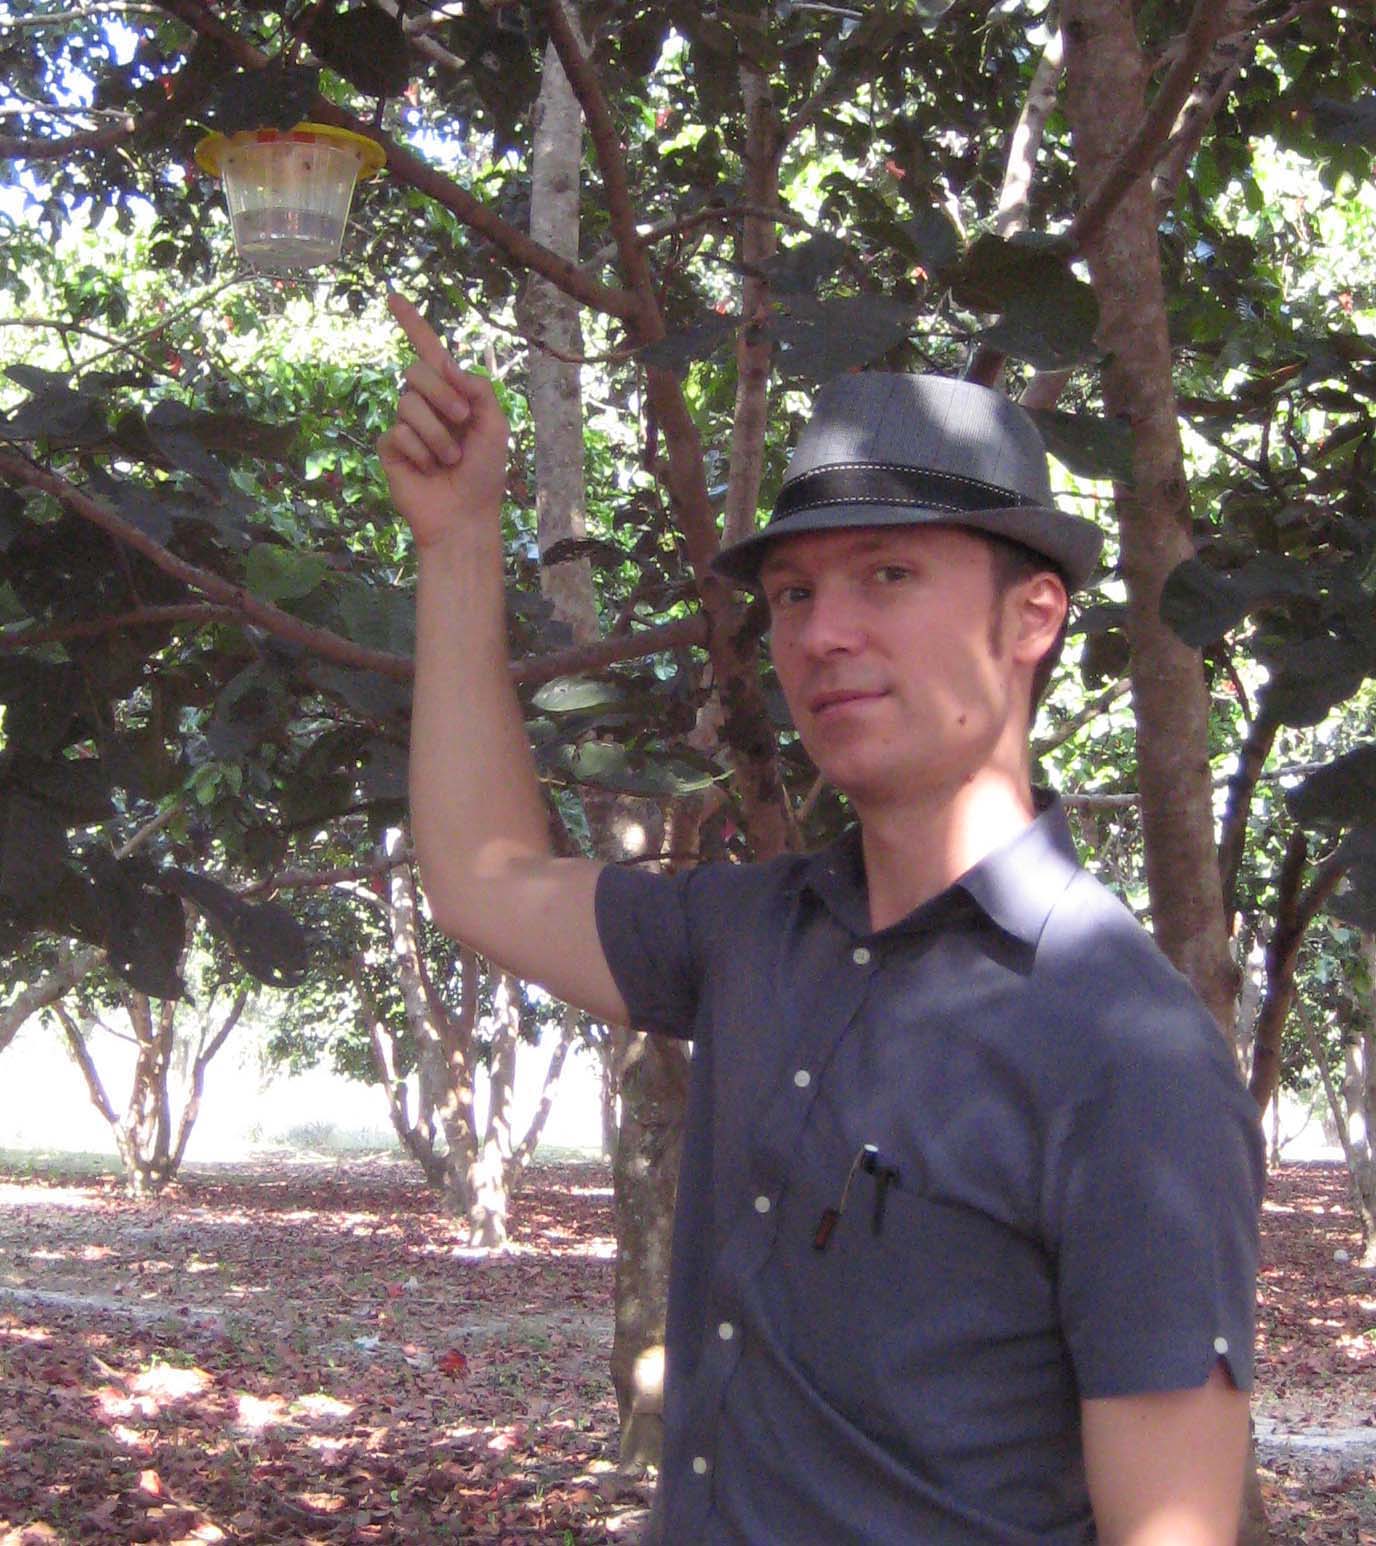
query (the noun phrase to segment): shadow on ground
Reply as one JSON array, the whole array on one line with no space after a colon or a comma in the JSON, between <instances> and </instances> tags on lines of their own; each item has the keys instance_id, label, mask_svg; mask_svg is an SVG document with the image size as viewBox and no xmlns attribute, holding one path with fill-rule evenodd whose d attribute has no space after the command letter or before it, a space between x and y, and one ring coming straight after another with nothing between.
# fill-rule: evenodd
<instances>
[{"instance_id":1,"label":"shadow on ground","mask_svg":"<svg viewBox=\"0 0 1376 1546\"><path fill-rule=\"evenodd\" d=\"M0 1543L267 1542L331 1543L489 1541L587 1543L633 1539L648 1491L614 1468L616 1416L607 1374L611 1320L612 1254L609 1178L597 1165L538 1168L513 1210L513 1252L484 1258L463 1248L459 1231L401 1165L355 1163L195 1172L154 1202L131 1202L110 1176L0 1173Z\"/></svg>"}]
</instances>

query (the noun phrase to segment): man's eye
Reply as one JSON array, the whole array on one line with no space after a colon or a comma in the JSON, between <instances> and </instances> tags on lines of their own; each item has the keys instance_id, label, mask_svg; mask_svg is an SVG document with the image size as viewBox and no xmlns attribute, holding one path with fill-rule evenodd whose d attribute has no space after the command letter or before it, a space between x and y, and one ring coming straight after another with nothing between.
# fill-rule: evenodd
<instances>
[{"instance_id":1,"label":"man's eye","mask_svg":"<svg viewBox=\"0 0 1376 1546\"><path fill-rule=\"evenodd\" d=\"M908 567L898 564L885 564L876 569L875 576L881 583L888 584L899 583L911 577L912 571Z\"/></svg>"},{"instance_id":2,"label":"man's eye","mask_svg":"<svg viewBox=\"0 0 1376 1546\"><path fill-rule=\"evenodd\" d=\"M772 608L786 607L799 604L807 599L810 593L807 587L800 585L780 585L767 597Z\"/></svg>"}]
</instances>

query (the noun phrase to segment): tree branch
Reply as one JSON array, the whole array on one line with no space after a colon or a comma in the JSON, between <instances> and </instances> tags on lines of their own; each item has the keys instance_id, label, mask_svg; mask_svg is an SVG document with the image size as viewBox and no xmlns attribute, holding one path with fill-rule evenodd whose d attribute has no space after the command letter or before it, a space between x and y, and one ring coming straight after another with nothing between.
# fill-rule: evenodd
<instances>
[{"instance_id":1,"label":"tree branch","mask_svg":"<svg viewBox=\"0 0 1376 1546\"><path fill-rule=\"evenodd\" d=\"M24 17L7 16L2 24L8 30L48 28L101 21L114 14L135 14L157 16L163 14L159 6L152 4L128 3L103 3L98 6L59 11Z\"/></svg>"},{"instance_id":2,"label":"tree branch","mask_svg":"<svg viewBox=\"0 0 1376 1546\"><path fill-rule=\"evenodd\" d=\"M756 643L744 635L742 613L727 586L708 567L720 544L708 495L701 439L678 380L666 369L646 366L646 395L662 432L667 454L666 480L709 625L708 646L724 711L724 736L732 754L745 824L759 858L769 857L789 847L790 824L758 675ZM624 276L639 302L634 324L639 344L654 342L665 334L646 252L636 227L624 156L601 85L558 0L543 0L541 10L568 80L582 108L602 174L611 225Z\"/></svg>"},{"instance_id":3,"label":"tree branch","mask_svg":"<svg viewBox=\"0 0 1376 1546\"><path fill-rule=\"evenodd\" d=\"M414 673L412 657L369 650L327 630L311 627L267 604L256 602L240 587L179 560L100 504L57 476L0 452L0 471L53 494L77 514L91 520L123 542L125 529L139 537L138 550L186 584L233 598L220 603L194 602L132 609L127 612L41 628L23 624L0 630L0 653L53 642L95 637L124 628L163 626L173 622L253 624L330 659L404 680ZM532 685L685 646L704 646L708 631L706 619L695 615L552 653L526 657L511 664L513 681ZM158 560L159 553L177 567L169 568ZM278 619L286 620L287 628L278 627Z\"/></svg>"},{"instance_id":4,"label":"tree branch","mask_svg":"<svg viewBox=\"0 0 1376 1546\"><path fill-rule=\"evenodd\" d=\"M1063 34L1058 28L1046 46L1036 68L1017 121L1010 136L994 229L999 236L1008 237L1026 228L1030 193L1046 123L1055 104L1057 87L1064 69ZM998 386L1007 355L990 344L979 342L965 371L965 379L979 385Z\"/></svg>"},{"instance_id":5,"label":"tree branch","mask_svg":"<svg viewBox=\"0 0 1376 1546\"><path fill-rule=\"evenodd\" d=\"M743 322L736 341L737 379L722 539L729 544L750 535L755 530L764 457L772 347L769 331L770 286L760 269L777 250L777 225L768 215L745 218L738 249L743 272L741 311ZM767 79L755 65L742 62L741 79L747 118L747 132L743 155L746 195L751 204L767 210L778 203L780 134Z\"/></svg>"},{"instance_id":6,"label":"tree branch","mask_svg":"<svg viewBox=\"0 0 1376 1546\"><path fill-rule=\"evenodd\" d=\"M1130 690L1130 679L1125 677L1116 681L1092 699L1087 701L1068 721L1058 726L1052 734L1032 742L1031 751L1034 759L1039 758L1062 745Z\"/></svg>"},{"instance_id":7,"label":"tree branch","mask_svg":"<svg viewBox=\"0 0 1376 1546\"><path fill-rule=\"evenodd\" d=\"M1220 26L1212 45L1209 58L1200 71L1198 80L1180 112L1155 170L1152 187L1159 211L1173 202L1187 165L1198 148L1207 127L1227 97L1257 39L1248 37L1248 27L1255 10L1252 0L1229 0L1220 6ZM1305 8L1303 4L1292 8L1292 15Z\"/></svg>"},{"instance_id":8,"label":"tree branch","mask_svg":"<svg viewBox=\"0 0 1376 1546\"><path fill-rule=\"evenodd\" d=\"M309 109L314 120L361 134L380 142L387 156L388 169L394 176L428 196L493 242L515 266L535 271L590 308L627 319L638 315L639 303L629 292L597 283L574 264L549 251L517 227L504 220L447 175L435 169L380 130L350 114L322 96L317 96ZM161 0L162 8L202 35L222 45L237 63L248 70L263 68L268 57L221 21L198 0Z\"/></svg>"},{"instance_id":9,"label":"tree branch","mask_svg":"<svg viewBox=\"0 0 1376 1546\"><path fill-rule=\"evenodd\" d=\"M139 121L130 115L123 118L119 123L92 130L82 131L57 139L30 138L0 135L0 158L34 161L65 159L85 151L110 149L128 139L139 130Z\"/></svg>"},{"instance_id":10,"label":"tree branch","mask_svg":"<svg viewBox=\"0 0 1376 1546\"><path fill-rule=\"evenodd\" d=\"M145 626L159 626L179 621L243 623L244 615L235 607L205 603L186 603L136 608L122 613L42 627L20 624L0 629L0 652L10 652L31 646L99 636L124 629Z\"/></svg>"},{"instance_id":11,"label":"tree branch","mask_svg":"<svg viewBox=\"0 0 1376 1546\"><path fill-rule=\"evenodd\" d=\"M1246 738L1239 750L1236 770L1228 781L1228 799L1221 825L1219 841L1219 863L1230 934L1233 915L1236 910L1236 890L1244 849L1247 824L1254 793L1281 723L1270 713L1268 696L1263 694Z\"/></svg>"},{"instance_id":12,"label":"tree branch","mask_svg":"<svg viewBox=\"0 0 1376 1546\"><path fill-rule=\"evenodd\" d=\"M88 974L105 962L105 951L93 948L80 951L65 949L59 952L58 963L49 974L18 992L0 1013L0 1053L6 1048L27 1020L35 1013L57 1002Z\"/></svg>"},{"instance_id":13,"label":"tree branch","mask_svg":"<svg viewBox=\"0 0 1376 1546\"><path fill-rule=\"evenodd\" d=\"M181 559L105 505L62 478L8 452L0 451L0 473L56 497L67 508L149 559L157 568L224 605L234 609L243 619L327 659L405 681L413 674L411 658L360 646L327 629L315 627L255 597L241 586Z\"/></svg>"},{"instance_id":14,"label":"tree branch","mask_svg":"<svg viewBox=\"0 0 1376 1546\"><path fill-rule=\"evenodd\" d=\"M120 1120L107 1095L91 1054L72 1017L61 1003L57 1001L54 1005L54 1011L63 1029L69 1046L85 1080L92 1103L112 1127L116 1127Z\"/></svg>"},{"instance_id":15,"label":"tree branch","mask_svg":"<svg viewBox=\"0 0 1376 1546\"><path fill-rule=\"evenodd\" d=\"M522 1138L512 1151L504 1166L504 1178L509 1191L512 1187L516 1175L528 1165L535 1152L550 1112L568 1054L574 1043L578 1024L578 1012L566 1004L563 1011L560 1038L547 1066L541 1089L541 1098Z\"/></svg>"},{"instance_id":16,"label":"tree branch","mask_svg":"<svg viewBox=\"0 0 1376 1546\"><path fill-rule=\"evenodd\" d=\"M1308 852L1307 838L1297 829L1289 840L1277 884L1276 923L1266 951L1266 993L1256 1021L1252 1067L1248 1087L1259 1111L1264 1111L1276 1092L1279 1083L1283 1029L1296 994L1295 976L1299 952L1306 930L1347 872L1348 862L1332 858L1319 867L1308 887L1301 889Z\"/></svg>"},{"instance_id":17,"label":"tree branch","mask_svg":"<svg viewBox=\"0 0 1376 1546\"><path fill-rule=\"evenodd\" d=\"M651 343L664 335L664 326L654 294L651 272L640 235L636 229L634 204L627 177L625 156L613 122L610 107L592 64L559 0L543 0L539 7L548 25L550 38L585 119L601 175L611 231L616 243L621 266L634 300L634 309L622 314L635 324L639 344Z\"/></svg>"},{"instance_id":18,"label":"tree branch","mask_svg":"<svg viewBox=\"0 0 1376 1546\"><path fill-rule=\"evenodd\" d=\"M1197 0L1172 64L1134 134L1078 211L1067 233L1073 246L1079 249L1098 232L1129 188L1152 167L1194 84L1200 66L1217 37L1224 20L1224 7L1216 0Z\"/></svg>"},{"instance_id":19,"label":"tree branch","mask_svg":"<svg viewBox=\"0 0 1376 1546\"><path fill-rule=\"evenodd\" d=\"M192 1071L191 1086L182 1110L168 1170L173 1174L179 1170L202 1103L206 1071L209 1063L218 1053L240 1019L249 997L248 990L241 990L237 995L226 1018L208 1045L204 1045L195 1058Z\"/></svg>"}]
</instances>

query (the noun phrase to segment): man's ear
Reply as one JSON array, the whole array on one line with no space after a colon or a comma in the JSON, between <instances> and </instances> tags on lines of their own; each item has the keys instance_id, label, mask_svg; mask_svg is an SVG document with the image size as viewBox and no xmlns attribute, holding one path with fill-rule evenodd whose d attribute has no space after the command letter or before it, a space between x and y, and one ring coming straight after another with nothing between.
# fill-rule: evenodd
<instances>
[{"instance_id":1,"label":"man's ear","mask_svg":"<svg viewBox=\"0 0 1376 1546\"><path fill-rule=\"evenodd\" d=\"M1068 596L1064 583L1055 572L1047 570L1036 573L1012 588L1009 599L1013 609L1011 640L1013 657L1018 663L1034 665L1053 648L1064 625L1068 610Z\"/></svg>"}]
</instances>

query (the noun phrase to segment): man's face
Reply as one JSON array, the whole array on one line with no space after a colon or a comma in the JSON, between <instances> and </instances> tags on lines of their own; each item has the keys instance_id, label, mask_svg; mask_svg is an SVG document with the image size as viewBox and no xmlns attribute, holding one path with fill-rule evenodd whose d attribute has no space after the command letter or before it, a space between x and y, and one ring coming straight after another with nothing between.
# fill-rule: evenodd
<instances>
[{"instance_id":1,"label":"man's face","mask_svg":"<svg viewBox=\"0 0 1376 1546\"><path fill-rule=\"evenodd\" d=\"M951 795L982 770L1026 744L1027 690L1026 648L1018 645L1017 589L998 595L989 544L967 531L952 527L914 526L823 531L782 538L770 546L759 576L770 610L772 659L797 729L818 770L863 811L866 806Z\"/></svg>"}]
</instances>

